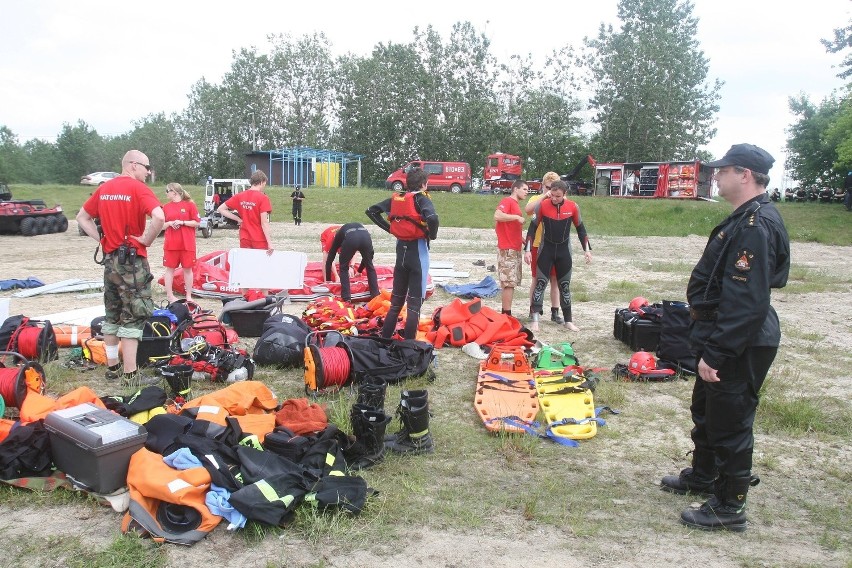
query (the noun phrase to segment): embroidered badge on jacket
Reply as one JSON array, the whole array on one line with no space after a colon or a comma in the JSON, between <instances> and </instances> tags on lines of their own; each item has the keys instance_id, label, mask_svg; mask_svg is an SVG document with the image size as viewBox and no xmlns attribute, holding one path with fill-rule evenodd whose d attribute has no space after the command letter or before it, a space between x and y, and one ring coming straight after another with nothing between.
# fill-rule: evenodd
<instances>
[{"instance_id":1,"label":"embroidered badge on jacket","mask_svg":"<svg viewBox=\"0 0 852 568\"><path fill-rule=\"evenodd\" d=\"M747 249L743 249L738 255L737 260L735 263L735 268L742 272L746 272L750 271L751 267L751 263L754 257L754 253Z\"/></svg>"}]
</instances>

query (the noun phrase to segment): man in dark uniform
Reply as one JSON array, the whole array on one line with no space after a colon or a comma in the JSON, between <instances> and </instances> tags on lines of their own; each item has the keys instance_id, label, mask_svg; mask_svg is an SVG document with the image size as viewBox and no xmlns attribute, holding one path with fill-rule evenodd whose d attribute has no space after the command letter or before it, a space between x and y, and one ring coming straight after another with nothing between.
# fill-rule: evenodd
<instances>
[{"instance_id":1,"label":"man in dark uniform","mask_svg":"<svg viewBox=\"0 0 852 568\"><path fill-rule=\"evenodd\" d=\"M145 322L155 308L151 295L151 283L153 279L147 259L147 248L159 234L164 225L164 213L157 198L144 182L151 171L150 160L139 150L130 150L123 157L121 175L101 185L83 205L77 216L78 224L88 236L100 242L103 251L105 320L102 328L107 358L106 378L110 380L118 379L121 368L119 361L119 341L123 358L123 382L130 387L159 382L157 378L138 375L136 357ZM94 218L99 218L103 236L99 234ZM152 217L146 228L146 217Z\"/></svg>"},{"instance_id":2,"label":"man in dark uniform","mask_svg":"<svg viewBox=\"0 0 852 568\"><path fill-rule=\"evenodd\" d=\"M429 264L429 242L437 237L439 219L427 190L428 175L422 168L414 168L407 173L405 193L395 193L392 197L370 207L365 213L377 225L397 237L391 304L381 332L382 337L390 338L396 329L397 319L404 303L408 306L404 332L404 339L415 339L422 305L425 295ZM387 221L382 215L387 214Z\"/></svg>"},{"instance_id":3,"label":"man in dark uniform","mask_svg":"<svg viewBox=\"0 0 852 568\"><path fill-rule=\"evenodd\" d=\"M360 252L361 260L358 269L359 273L366 270L371 299L380 293L376 270L373 263L374 250L370 234L362 224L355 222L345 224L337 229L331 242L328 251L324 253L324 278L327 282L332 279L334 259L340 251L340 271L339 276L341 287L341 296L344 301L351 302L349 266L355 254Z\"/></svg>"},{"instance_id":4,"label":"man in dark uniform","mask_svg":"<svg viewBox=\"0 0 852 568\"><path fill-rule=\"evenodd\" d=\"M780 341L780 326L778 316L770 304L770 289L786 286L790 264L789 238L780 214L767 195L768 173L774 160L764 149L748 144L737 144L721 159L705 165L714 168L720 195L734 207L734 212L713 230L701 258L692 272L686 291L692 320L689 330L690 345L696 355L698 371L690 408L694 425L691 434L694 445L692 467L662 479L661 489L676 493L701 493L711 496L699 509L687 509L681 513L681 521L692 528L743 531L746 527L745 505L748 489L759 481L752 477L753 427L760 389L777 352Z\"/></svg>"}]
</instances>

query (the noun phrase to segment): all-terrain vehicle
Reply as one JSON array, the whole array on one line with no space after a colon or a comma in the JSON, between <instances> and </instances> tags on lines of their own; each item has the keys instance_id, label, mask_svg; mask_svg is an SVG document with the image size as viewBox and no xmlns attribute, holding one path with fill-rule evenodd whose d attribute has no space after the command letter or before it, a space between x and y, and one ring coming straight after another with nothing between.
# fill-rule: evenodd
<instances>
[{"instance_id":1,"label":"all-terrain vehicle","mask_svg":"<svg viewBox=\"0 0 852 568\"><path fill-rule=\"evenodd\" d=\"M13 200L11 192L6 183L0 183L0 233L20 234L24 236L31 236L44 234L65 232L68 228L68 221L60 205L48 208L43 200Z\"/></svg>"}]
</instances>

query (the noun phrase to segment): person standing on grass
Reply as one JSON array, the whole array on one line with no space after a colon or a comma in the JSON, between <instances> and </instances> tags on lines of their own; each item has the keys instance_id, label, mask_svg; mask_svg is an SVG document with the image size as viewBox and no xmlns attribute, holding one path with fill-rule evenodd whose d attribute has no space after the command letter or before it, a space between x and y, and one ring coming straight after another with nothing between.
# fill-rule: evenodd
<instances>
[{"instance_id":1,"label":"person standing on grass","mask_svg":"<svg viewBox=\"0 0 852 568\"><path fill-rule=\"evenodd\" d=\"M439 227L439 219L427 190L428 174L421 168L412 168L406 175L406 191L367 208L366 214L375 224L397 238L395 263L390 307L381 331L381 337L391 338L395 331L398 317L403 305L407 304L407 316L404 329L404 339L415 339L422 305L425 296L429 264L429 243L436 238ZM386 221L382 214L388 215Z\"/></svg>"},{"instance_id":2,"label":"person standing on grass","mask_svg":"<svg viewBox=\"0 0 852 568\"><path fill-rule=\"evenodd\" d=\"M514 288L522 283L523 251L523 226L525 218L518 203L527 197L528 188L527 183L521 180L515 180L512 185L510 195L502 199L494 213L495 231L497 235L498 255L497 270L502 290L501 295L501 301L502 313L511 315Z\"/></svg>"},{"instance_id":3,"label":"person standing on grass","mask_svg":"<svg viewBox=\"0 0 852 568\"><path fill-rule=\"evenodd\" d=\"M709 495L709 499L698 509L687 509L682 512L681 521L690 527L708 530L721 529L744 532L747 522L745 512L747 492L760 480L752 477L753 427L760 390L778 349L781 334L778 316L770 303L770 290L786 286L790 267L789 237L779 212L765 192L774 158L764 150L751 144L736 144L721 159L704 165L715 169L714 177L721 197L732 205L734 212L713 230L702 255L692 272L687 287L687 297L690 307L689 342L696 357L698 374L694 386L690 408L693 424L691 435L694 446L692 464L678 475L663 477L660 489L678 494L695 493Z\"/></svg>"},{"instance_id":4,"label":"person standing on grass","mask_svg":"<svg viewBox=\"0 0 852 568\"><path fill-rule=\"evenodd\" d=\"M370 233L361 223L353 222L339 226L331 232L333 236L327 247L323 240L323 267L325 280L339 280L341 287L341 298L347 302L351 302L350 273L350 264L355 254L360 254L361 260L358 267L358 273L366 271L370 295L370 300L380 293L377 273L373 264L374 250ZM339 252L340 262L340 272L334 269L334 261Z\"/></svg>"},{"instance_id":5,"label":"person standing on grass","mask_svg":"<svg viewBox=\"0 0 852 568\"><path fill-rule=\"evenodd\" d=\"M524 256L524 262L531 267L530 306L529 319L533 319L532 297L535 291L536 279L536 268L539 247L541 239L542 227L538 226L532 243L527 247L527 252ZM556 172L549 171L542 178L542 187L541 194L530 197L524 207L524 211L527 215L531 215L535 209L536 204L540 199L550 198L550 192L552 183L561 179ZM555 269L551 272L550 281L551 321L558 324L564 324L564 320L560 312L559 291Z\"/></svg>"},{"instance_id":6,"label":"person standing on grass","mask_svg":"<svg viewBox=\"0 0 852 568\"><path fill-rule=\"evenodd\" d=\"M264 192L268 179L265 173L257 169L250 178L250 187L228 199L217 208L218 212L225 217L236 222L239 226L240 248L266 250L268 257L274 252L271 237L270 214L272 210L270 199ZM268 290L262 290L264 296L268 295ZM244 289L242 292L244 296L248 291Z\"/></svg>"},{"instance_id":7,"label":"person standing on grass","mask_svg":"<svg viewBox=\"0 0 852 568\"><path fill-rule=\"evenodd\" d=\"M144 182L152 170L148 156L137 150L130 150L123 156L121 175L100 185L83 205L76 217L78 224L88 236L98 241L103 251L105 320L102 327L108 366L105 375L106 380L118 380L122 364L119 358L119 342L123 359L123 385L134 387L159 383L160 377L143 377L137 370L137 354L145 323L155 308L151 295L152 276L147 258L147 250L163 228L165 219L162 207L154 194ZM95 222L96 218L100 220L101 235ZM146 224L148 215L152 221Z\"/></svg>"},{"instance_id":8,"label":"person standing on grass","mask_svg":"<svg viewBox=\"0 0 852 568\"><path fill-rule=\"evenodd\" d=\"M298 226L301 224L302 212L302 202L305 198L305 194L297 184L292 192L290 197L292 200L292 215L294 220L294 224Z\"/></svg>"},{"instance_id":9,"label":"person standing on grass","mask_svg":"<svg viewBox=\"0 0 852 568\"><path fill-rule=\"evenodd\" d=\"M535 272L535 286L532 298L533 315L529 329L538 332L538 319L543 304L544 292L550 278L551 270L555 269L561 307L564 319L564 326L572 331L579 331L578 327L573 323L570 287L572 268L572 257L569 239L571 224L575 227L583 250L586 263L591 263L592 257L590 242L583 222L580 216L579 208L575 202L565 199L567 184L561 180L552 182L549 199L543 199L536 203L526 240L528 247L533 241L534 235L539 225L543 226Z\"/></svg>"},{"instance_id":10,"label":"person standing on grass","mask_svg":"<svg viewBox=\"0 0 852 568\"><path fill-rule=\"evenodd\" d=\"M186 301L192 299L191 292L193 280L193 268L196 262L196 241L195 230L200 223L200 217L197 209L189 193L178 183L171 183L166 186L166 195L169 200L163 207L166 228L163 247L163 264L166 268L164 280L168 302L178 301L173 291L173 282L176 267L182 267Z\"/></svg>"}]
</instances>

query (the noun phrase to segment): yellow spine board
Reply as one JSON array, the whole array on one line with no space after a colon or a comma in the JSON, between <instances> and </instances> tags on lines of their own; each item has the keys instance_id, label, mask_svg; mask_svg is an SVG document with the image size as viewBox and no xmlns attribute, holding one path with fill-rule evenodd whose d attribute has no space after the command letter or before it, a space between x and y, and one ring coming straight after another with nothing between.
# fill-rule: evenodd
<instances>
[{"instance_id":1,"label":"yellow spine board","mask_svg":"<svg viewBox=\"0 0 852 568\"><path fill-rule=\"evenodd\" d=\"M573 392L582 381L569 382L560 377L546 376L538 376L536 380L536 390L547 425L552 427L552 431L555 435L576 440L590 439L597 434L597 424L595 420L595 410L593 394L588 388ZM584 422L576 425L569 423L552 426L566 419L571 419Z\"/></svg>"}]
</instances>

